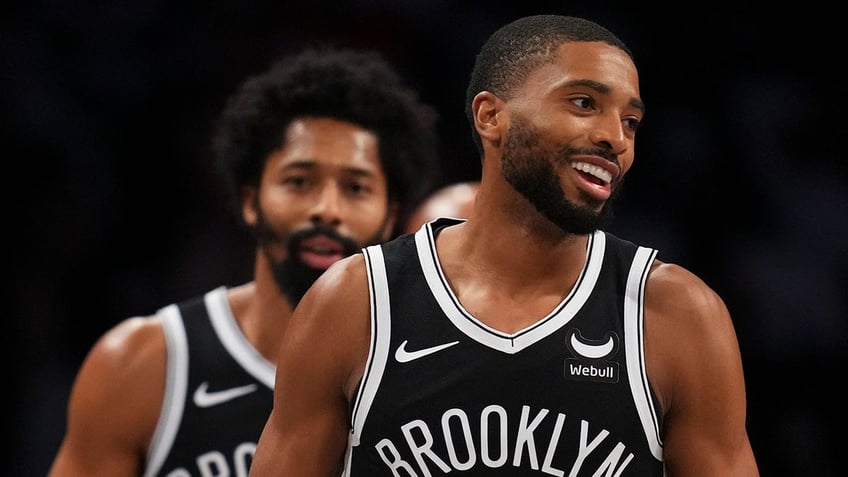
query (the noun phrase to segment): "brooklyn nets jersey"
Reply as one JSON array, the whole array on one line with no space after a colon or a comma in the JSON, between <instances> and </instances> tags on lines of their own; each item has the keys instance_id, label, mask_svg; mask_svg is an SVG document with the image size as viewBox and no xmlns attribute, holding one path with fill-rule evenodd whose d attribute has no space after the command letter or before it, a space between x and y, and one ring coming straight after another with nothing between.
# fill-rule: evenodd
<instances>
[{"instance_id":1,"label":"brooklyn nets jersey","mask_svg":"<svg viewBox=\"0 0 848 477\"><path fill-rule=\"evenodd\" d=\"M275 367L256 350L242 333L230 309L225 287L210 291L202 297L163 308L159 312L163 322L168 348L166 389L160 418L149 450L145 476L187 477L192 476L247 476L259 437L272 408Z\"/></svg>"},{"instance_id":2,"label":"brooklyn nets jersey","mask_svg":"<svg viewBox=\"0 0 848 477\"><path fill-rule=\"evenodd\" d=\"M645 282L656 252L598 231L589 237L585 266L573 288L563 290L564 299L551 313L519 332L505 333L489 327L462 307L441 271L433 238L438 228L459 222L444 217L392 242L364 248L371 299L371 345L365 372L352 405L352 422L344 475L350 477L465 475L484 476L663 476L661 417L645 372L643 306Z\"/></svg>"}]
</instances>

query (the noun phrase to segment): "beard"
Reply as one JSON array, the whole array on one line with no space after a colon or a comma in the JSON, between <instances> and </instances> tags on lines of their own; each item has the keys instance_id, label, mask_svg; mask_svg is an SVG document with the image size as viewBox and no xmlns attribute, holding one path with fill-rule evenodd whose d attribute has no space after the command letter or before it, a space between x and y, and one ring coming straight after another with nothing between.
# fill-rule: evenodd
<instances>
[{"instance_id":1,"label":"beard","mask_svg":"<svg viewBox=\"0 0 848 477\"><path fill-rule=\"evenodd\" d=\"M565 195L559 182L557 167L568 167L567 158L574 154L582 154L595 155L617 163L617 157L604 148L577 148L570 146L557 147L539 142L539 136L524 118L515 118L510 127L505 143L502 164L502 172L507 182L533 205L536 210L564 232L571 234L588 234L606 226L613 218L613 201L619 194L621 187L621 179L613 188L610 198L605 203L587 194L583 197L587 205L580 204L570 201Z\"/></svg>"},{"instance_id":2,"label":"beard","mask_svg":"<svg viewBox=\"0 0 848 477\"><path fill-rule=\"evenodd\" d=\"M261 210L257 207L257 223L254 229L254 233L258 243L268 262L276 284L291 306L295 308L304 295L325 270L311 267L300 259L300 251L303 241L321 235L328 237L340 243L343 248L343 255L347 257L357 253L365 246L381 242L383 237L378 233L363 244L350 237L341 235L333 228L320 225L305 229L292 232L287 236L283 236L275 232L265 218ZM284 244L287 251L286 258L279 260L274 260L270 247L274 244Z\"/></svg>"}]
</instances>

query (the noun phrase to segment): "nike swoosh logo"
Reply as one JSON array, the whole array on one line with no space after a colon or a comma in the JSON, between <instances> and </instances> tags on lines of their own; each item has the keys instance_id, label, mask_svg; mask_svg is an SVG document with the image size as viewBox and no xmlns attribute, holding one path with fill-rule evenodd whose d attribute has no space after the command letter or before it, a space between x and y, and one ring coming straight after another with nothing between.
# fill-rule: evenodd
<instances>
[{"instance_id":1,"label":"nike swoosh logo","mask_svg":"<svg viewBox=\"0 0 848 477\"><path fill-rule=\"evenodd\" d=\"M208 382L203 382L196 390L193 396L193 401L198 407L205 408L221 404L234 399L251 393L257 390L257 384L251 384L219 391L208 392Z\"/></svg>"},{"instance_id":2,"label":"nike swoosh logo","mask_svg":"<svg viewBox=\"0 0 848 477\"><path fill-rule=\"evenodd\" d=\"M404 340L397 349L395 355L395 359L400 363L406 363L429 355L440 351L455 345L460 341L456 341L414 351L406 351L406 345L408 344L408 340Z\"/></svg>"},{"instance_id":3,"label":"nike swoosh logo","mask_svg":"<svg viewBox=\"0 0 848 477\"><path fill-rule=\"evenodd\" d=\"M575 352L586 358L595 359L601 358L609 355L613 350L615 344L613 338L609 335L607 342L599 345L582 343L577 337L577 333L572 333L570 340L570 344Z\"/></svg>"}]
</instances>

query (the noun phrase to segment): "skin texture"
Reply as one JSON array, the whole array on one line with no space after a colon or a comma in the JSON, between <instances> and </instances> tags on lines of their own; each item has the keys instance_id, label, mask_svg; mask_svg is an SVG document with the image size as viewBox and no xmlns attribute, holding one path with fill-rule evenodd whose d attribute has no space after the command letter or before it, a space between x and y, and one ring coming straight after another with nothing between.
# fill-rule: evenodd
<instances>
[{"instance_id":1,"label":"skin texture","mask_svg":"<svg viewBox=\"0 0 848 477\"><path fill-rule=\"evenodd\" d=\"M563 298L563 283L573 284L584 264L587 235L569 232L537 209L504 178L503 165L511 124L516 121L530 128L543 146L572 146L584 150L600 149L616 155L618 166L604 158L580 153L550 160L562 193L573 205L600 212L610 192L633 165L636 126L643 116L636 67L626 52L602 42L571 42L560 45L556 61L537 67L507 101L485 90L475 96L472 105L474 124L482 140L484 152L482 179L473 210L465 223L443 229L435 241L442 269L464 308L493 328L510 334L527 327L551 311ZM645 300L647 370L664 412L664 456L669 476L754 476L759 475L745 426L746 406L744 381L739 350L730 315L720 297L695 275L680 266L656 261L650 273ZM369 344L369 306L364 259L358 256L335 263L307 294L294 315L280 354L274 408L260 440L250 476L337 476L341 469L349 427L349 405L363 371ZM609 188L592 183L570 166L577 160L602 165L613 174Z\"/></svg>"},{"instance_id":2,"label":"skin texture","mask_svg":"<svg viewBox=\"0 0 848 477\"><path fill-rule=\"evenodd\" d=\"M410 216L406 223L404 231L408 233L417 231L422 225L439 217L445 216L457 218L467 218L473 208L476 195L480 182L471 181L451 184L445 186L435 191L422 202Z\"/></svg>"},{"instance_id":3,"label":"skin texture","mask_svg":"<svg viewBox=\"0 0 848 477\"><path fill-rule=\"evenodd\" d=\"M279 262L286 258L285 238L293 232L321 225L333 228L340 234L361 243L372 241L376 237L388 240L398 209L388 201L386 179L378 154L378 140L374 133L351 123L328 118L307 118L293 121L287 129L283 146L271 152L265 163L259 187L245 187L242 192L243 216L248 225L256 225L260 213L276 239L257 247L254 281L229 290L229 301L240 327L256 349L271 363L276 363L280 342L293 310L274 281L269 261ZM162 406L166 371L166 343L160 318L154 315L127 319L101 337L89 353L76 379L69 404L67 432L50 472L49 476L121 476L140 475Z\"/></svg>"}]
</instances>

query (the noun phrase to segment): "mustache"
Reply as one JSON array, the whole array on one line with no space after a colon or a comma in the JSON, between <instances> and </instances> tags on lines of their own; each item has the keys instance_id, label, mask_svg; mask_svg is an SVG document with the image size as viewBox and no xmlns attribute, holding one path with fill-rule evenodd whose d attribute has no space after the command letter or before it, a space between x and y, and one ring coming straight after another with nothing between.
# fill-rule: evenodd
<instances>
[{"instance_id":1,"label":"mustache","mask_svg":"<svg viewBox=\"0 0 848 477\"><path fill-rule=\"evenodd\" d=\"M250 229L254 237L260 245L280 244L285 246L289 253L289 257L296 257L299 249L303 241L319 235L325 236L341 244L345 255L351 255L359 251L362 247L360 243L350 237L342 235L334 228L326 225L319 225L294 231L286 235L278 234L268 223L262 210L257 208L258 217L256 225Z\"/></svg>"},{"instance_id":2,"label":"mustache","mask_svg":"<svg viewBox=\"0 0 848 477\"><path fill-rule=\"evenodd\" d=\"M357 241L341 234L335 229L331 227L317 225L319 226L298 230L291 233L287 239L287 248L289 252L289 257L296 257L302 243L306 240L319 236L323 236L331 239L341 244L343 249L343 255L348 256L358 252L363 246Z\"/></svg>"}]
</instances>

